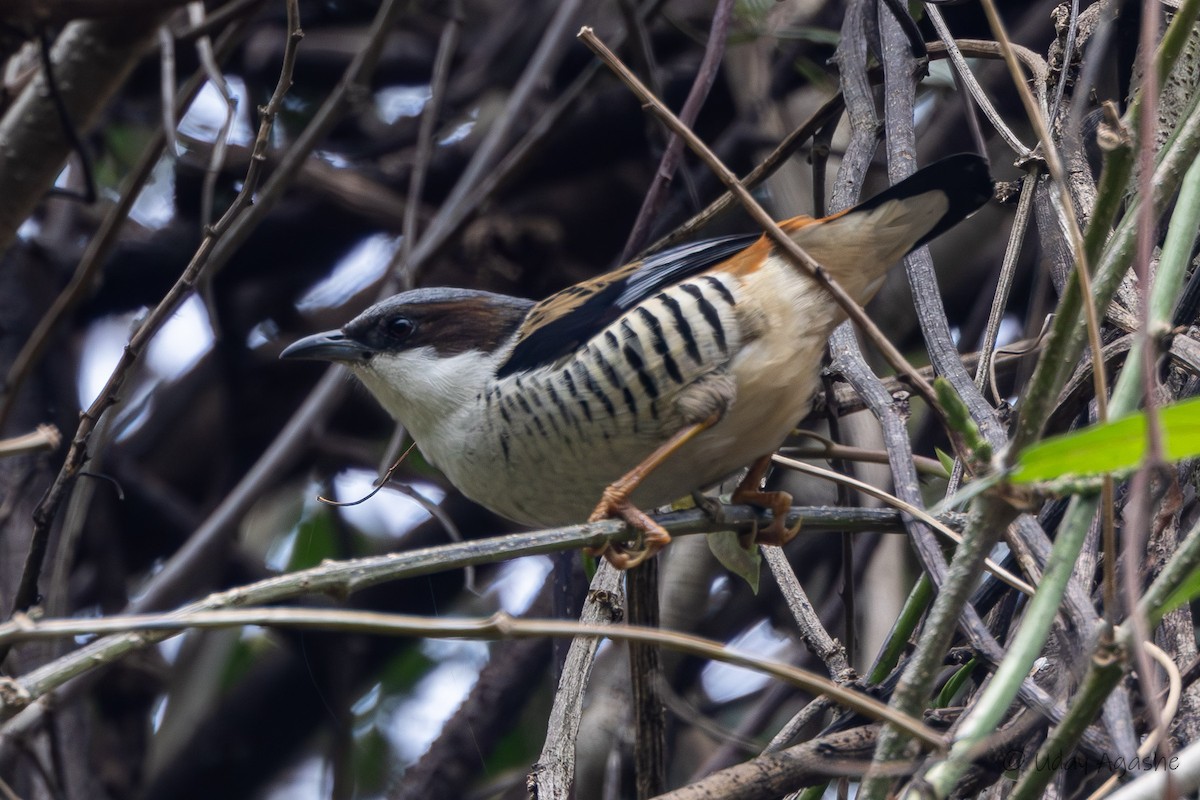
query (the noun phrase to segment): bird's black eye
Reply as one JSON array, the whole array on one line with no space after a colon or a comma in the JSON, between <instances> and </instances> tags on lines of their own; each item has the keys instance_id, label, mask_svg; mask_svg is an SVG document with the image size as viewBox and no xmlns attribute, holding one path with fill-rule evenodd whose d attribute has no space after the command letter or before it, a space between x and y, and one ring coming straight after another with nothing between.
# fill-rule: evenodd
<instances>
[{"instance_id":1,"label":"bird's black eye","mask_svg":"<svg viewBox=\"0 0 1200 800\"><path fill-rule=\"evenodd\" d=\"M390 338L396 341L401 341L409 337L415 329L416 325L414 321L406 317L401 316L398 316L387 319L384 323L384 328Z\"/></svg>"}]
</instances>

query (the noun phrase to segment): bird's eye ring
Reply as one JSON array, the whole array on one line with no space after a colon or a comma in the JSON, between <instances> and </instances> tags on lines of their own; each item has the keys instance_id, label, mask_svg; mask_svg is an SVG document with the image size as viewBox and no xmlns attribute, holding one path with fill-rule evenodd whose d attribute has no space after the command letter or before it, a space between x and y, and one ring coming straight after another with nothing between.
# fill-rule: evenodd
<instances>
[{"instance_id":1,"label":"bird's eye ring","mask_svg":"<svg viewBox=\"0 0 1200 800\"><path fill-rule=\"evenodd\" d=\"M389 319L384 324L385 329L389 335L395 339L400 340L405 339L412 334L416 327L415 322L409 318L400 316Z\"/></svg>"}]
</instances>

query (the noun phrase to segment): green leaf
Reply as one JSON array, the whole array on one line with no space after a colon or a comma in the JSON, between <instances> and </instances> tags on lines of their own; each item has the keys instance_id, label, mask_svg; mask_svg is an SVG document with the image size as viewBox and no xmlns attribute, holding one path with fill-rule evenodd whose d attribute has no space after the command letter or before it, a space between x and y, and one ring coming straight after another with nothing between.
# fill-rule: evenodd
<instances>
[{"instance_id":1,"label":"green leaf","mask_svg":"<svg viewBox=\"0 0 1200 800\"><path fill-rule=\"evenodd\" d=\"M939 448L935 448L935 454L939 462L946 473L947 478L948 477L953 474L954 466L954 458Z\"/></svg>"},{"instance_id":2,"label":"green leaf","mask_svg":"<svg viewBox=\"0 0 1200 800\"><path fill-rule=\"evenodd\" d=\"M1073 477L1126 472L1137 468L1145 457L1147 425L1145 412L1138 412L1115 421L1093 426L1059 436L1049 438L1028 448L1021 454L1015 469L1009 477L1012 482L1023 484ZM1164 458L1173 462L1200 454L1200 397L1160 408L1159 418L1163 436Z\"/></svg>"},{"instance_id":3,"label":"green leaf","mask_svg":"<svg viewBox=\"0 0 1200 800\"><path fill-rule=\"evenodd\" d=\"M943 687L937 699L936 708L946 708L953 702L955 697L966 682L970 677L977 665L977 658L972 658L952 675Z\"/></svg>"},{"instance_id":4,"label":"green leaf","mask_svg":"<svg viewBox=\"0 0 1200 800\"><path fill-rule=\"evenodd\" d=\"M1160 617L1164 616L1179 607L1190 602L1200 596L1200 568L1190 574L1176 590L1169 595L1155 615Z\"/></svg>"},{"instance_id":5,"label":"green leaf","mask_svg":"<svg viewBox=\"0 0 1200 800\"><path fill-rule=\"evenodd\" d=\"M745 580L755 595L758 595L761 557L758 547L752 544L749 548L742 547L738 534L732 531L719 531L707 534L706 538L711 552L724 567Z\"/></svg>"},{"instance_id":6,"label":"green leaf","mask_svg":"<svg viewBox=\"0 0 1200 800\"><path fill-rule=\"evenodd\" d=\"M939 376L934 382L934 388L938 401L945 413L947 425L962 436L964 442L978 461L984 464L991 459L992 449L971 416L968 408L948 380Z\"/></svg>"}]
</instances>

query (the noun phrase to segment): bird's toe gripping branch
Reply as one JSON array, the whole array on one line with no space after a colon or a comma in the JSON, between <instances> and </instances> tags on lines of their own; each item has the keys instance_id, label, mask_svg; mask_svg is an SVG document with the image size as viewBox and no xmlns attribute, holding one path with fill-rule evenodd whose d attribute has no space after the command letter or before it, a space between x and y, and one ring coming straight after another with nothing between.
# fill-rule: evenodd
<instances>
[{"instance_id":1,"label":"bird's toe gripping branch","mask_svg":"<svg viewBox=\"0 0 1200 800\"><path fill-rule=\"evenodd\" d=\"M753 543L781 546L787 543L797 535L801 527L800 520L790 527L785 524L793 499L789 493L782 491L763 491L760 486L771 463L771 455L758 458L751 467L731 496L731 502L735 504L744 503L770 509L773 515L772 522L766 527L755 531L743 544L747 546Z\"/></svg>"},{"instance_id":2,"label":"bird's toe gripping branch","mask_svg":"<svg viewBox=\"0 0 1200 800\"><path fill-rule=\"evenodd\" d=\"M633 568L654 555L670 543L671 537L664 528L626 499L621 498L614 489L615 484L605 489L604 498L588 520L592 522L617 516L642 533L640 545L632 547L619 543L608 543L598 548L590 548L589 552L595 556L603 555L616 569L623 570Z\"/></svg>"},{"instance_id":3,"label":"bird's toe gripping branch","mask_svg":"<svg viewBox=\"0 0 1200 800\"><path fill-rule=\"evenodd\" d=\"M720 414L714 414L703 421L687 426L676 433L620 479L606 488L600 502L590 516L589 523L617 516L643 533L641 548L632 550L623 545L612 543L588 550L594 556L603 555L615 568L624 570L636 566L651 557L668 544L672 538L664 528L630 502L629 497L647 476L695 436L718 423Z\"/></svg>"}]
</instances>

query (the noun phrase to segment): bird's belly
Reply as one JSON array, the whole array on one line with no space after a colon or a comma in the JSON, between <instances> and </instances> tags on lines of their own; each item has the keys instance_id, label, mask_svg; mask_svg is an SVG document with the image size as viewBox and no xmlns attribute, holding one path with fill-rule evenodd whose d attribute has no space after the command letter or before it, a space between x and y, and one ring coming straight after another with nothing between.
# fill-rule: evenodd
<instances>
[{"instance_id":1,"label":"bird's belly","mask_svg":"<svg viewBox=\"0 0 1200 800\"><path fill-rule=\"evenodd\" d=\"M684 425L677 401L698 384L696 377L675 386L655 373L655 403L633 382L634 397L617 393L581 392L590 373L600 389L606 389L602 370L585 371L577 364L527 377L522 387L490 388L469 420L458 420L468 431L466 453L431 458L464 494L497 513L524 524L550 526L584 522L600 500L604 489L633 469ZM697 489L707 488L776 449L808 410L818 384L820 360L830 331L841 318L837 308L802 276L777 270L754 275L743 283L746 308L759 310L762 322L752 328L726 321L730 356L708 368L733 379L737 394L718 423L691 439L644 479L630 499L644 509L665 505Z\"/></svg>"},{"instance_id":2,"label":"bird's belly","mask_svg":"<svg viewBox=\"0 0 1200 800\"><path fill-rule=\"evenodd\" d=\"M584 522L598 503L605 488L636 467L671 435L645 420L610 421L609 425L552 427L543 421L543 431L518 419L510 422L480 415L464 458L445 459L447 476L465 495L502 516L527 525L554 526ZM669 504L694 490L707 488L776 448L808 410L818 377L814 360L802 368L794 359L765 373L752 346L730 365L738 384L738 395L733 405L716 425L698 434L647 476L631 497L635 505L648 509Z\"/></svg>"}]
</instances>

